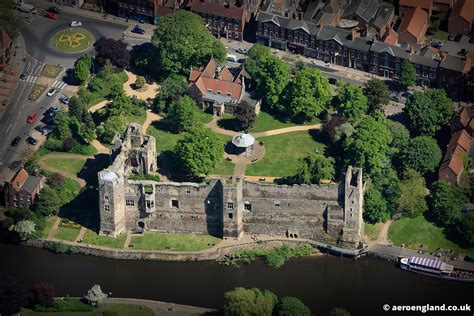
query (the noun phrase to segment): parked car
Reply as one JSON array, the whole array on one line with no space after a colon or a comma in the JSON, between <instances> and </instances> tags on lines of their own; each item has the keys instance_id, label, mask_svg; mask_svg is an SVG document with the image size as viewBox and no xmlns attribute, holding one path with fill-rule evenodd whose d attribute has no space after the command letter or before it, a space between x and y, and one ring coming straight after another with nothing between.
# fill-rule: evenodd
<instances>
[{"instance_id":1,"label":"parked car","mask_svg":"<svg viewBox=\"0 0 474 316\"><path fill-rule=\"evenodd\" d=\"M45 125L38 125L35 127L35 131L36 130L42 134L44 135L48 135L53 129L53 127Z\"/></svg>"},{"instance_id":2,"label":"parked car","mask_svg":"<svg viewBox=\"0 0 474 316\"><path fill-rule=\"evenodd\" d=\"M32 123L37 119L37 113L33 112L35 113L30 114L27 119L27 123L31 124Z\"/></svg>"},{"instance_id":3,"label":"parked car","mask_svg":"<svg viewBox=\"0 0 474 316\"><path fill-rule=\"evenodd\" d=\"M54 116L46 116L40 121L43 122L45 124L50 125L54 125L55 123L55 121Z\"/></svg>"},{"instance_id":4,"label":"parked car","mask_svg":"<svg viewBox=\"0 0 474 316\"><path fill-rule=\"evenodd\" d=\"M337 81L335 78L328 78L328 80L329 84L334 85L338 82Z\"/></svg>"},{"instance_id":5,"label":"parked car","mask_svg":"<svg viewBox=\"0 0 474 316\"><path fill-rule=\"evenodd\" d=\"M12 147L16 147L19 143L21 141L21 137L19 136L16 137L12 140L11 145Z\"/></svg>"},{"instance_id":6,"label":"parked car","mask_svg":"<svg viewBox=\"0 0 474 316\"><path fill-rule=\"evenodd\" d=\"M60 111L59 107L50 107L46 110L48 111L45 111L45 115L47 113L53 113L55 114L59 112Z\"/></svg>"},{"instance_id":7,"label":"parked car","mask_svg":"<svg viewBox=\"0 0 474 316\"><path fill-rule=\"evenodd\" d=\"M58 16L55 14L51 12L46 12L44 16L51 19L56 20L57 20Z\"/></svg>"},{"instance_id":8,"label":"parked car","mask_svg":"<svg viewBox=\"0 0 474 316\"><path fill-rule=\"evenodd\" d=\"M42 124L35 126L35 127L34 129L39 132L42 133L43 133L43 127L46 125L41 125Z\"/></svg>"},{"instance_id":9,"label":"parked car","mask_svg":"<svg viewBox=\"0 0 474 316\"><path fill-rule=\"evenodd\" d=\"M29 136L26 140L28 144L32 145L36 145L38 141L34 138L30 136L30 138Z\"/></svg>"},{"instance_id":10,"label":"parked car","mask_svg":"<svg viewBox=\"0 0 474 316\"><path fill-rule=\"evenodd\" d=\"M454 40L456 36L456 34L452 33L450 35L449 33L448 40L450 41L454 41Z\"/></svg>"},{"instance_id":11,"label":"parked car","mask_svg":"<svg viewBox=\"0 0 474 316\"><path fill-rule=\"evenodd\" d=\"M247 54L248 50L247 52L247 49L243 48L239 48L235 51L238 53L243 54Z\"/></svg>"},{"instance_id":12,"label":"parked car","mask_svg":"<svg viewBox=\"0 0 474 316\"><path fill-rule=\"evenodd\" d=\"M27 78L27 74L26 73L22 73L20 76L21 81L22 80L25 80Z\"/></svg>"},{"instance_id":13,"label":"parked car","mask_svg":"<svg viewBox=\"0 0 474 316\"><path fill-rule=\"evenodd\" d=\"M70 101L71 100L67 97L63 95L63 96L60 97L59 100L61 102L64 104L68 105Z\"/></svg>"},{"instance_id":14,"label":"parked car","mask_svg":"<svg viewBox=\"0 0 474 316\"><path fill-rule=\"evenodd\" d=\"M47 96L50 97L51 97L55 94L57 90L54 88L52 88L48 91Z\"/></svg>"},{"instance_id":15,"label":"parked car","mask_svg":"<svg viewBox=\"0 0 474 316\"><path fill-rule=\"evenodd\" d=\"M145 34L145 30L141 28L138 25L134 27L131 31L132 33L141 34Z\"/></svg>"},{"instance_id":16,"label":"parked car","mask_svg":"<svg viewBox=\"0 0 474 316\"><path fill-rule=\"evenodd\" d=\"M78 21L73 21L70 23L70 27L77 27L82 26L82 23Z\"/></svg>"},{"instance_id":17,"label":"parked car","mask_svg":"<svg viewBox=\"0 0 474 316\"><path fill-rule=\"evenodd\" d=\"M238 60L238 63L244 63L246 59L247 58L242 58Z\"/></svg>"},{"instance_id":18,"label":"parked car","mask_svg":"<svg viewBox=\"0 0 474 316\"><path fill-rule=\"evenodd\" d=\"M50 6L47 10L47 12L50 12L54 14L58 14L62 11L60 9L54 6Z\"/></svg>"}]
</instances>

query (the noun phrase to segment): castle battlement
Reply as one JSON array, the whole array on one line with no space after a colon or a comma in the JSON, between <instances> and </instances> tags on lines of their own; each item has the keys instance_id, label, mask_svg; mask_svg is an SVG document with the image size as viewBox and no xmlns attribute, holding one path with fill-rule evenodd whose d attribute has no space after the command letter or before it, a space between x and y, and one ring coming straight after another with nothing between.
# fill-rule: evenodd
<instances>
[{"instance_id":1,"label":"castle battlement","mask_svg":"<svg viewBox=\"0 0 474 316\"><path fill-rule=\"evenodd\" d=\"M282 185L254 183L239 179L233 184L228 184L218 179L212 179L206 183L176 182L160 182L148 180L129 180L129 175L138 171L153 172L156 164L155 139L144 135L140 137L137 133L142 130L137 127L129 128L124 135L118 136L111 151L112 165L99 173L100 235L116 236L123 232L139 227L146 231L178 233L210 234L215 236L240 238L244 232L249 233L306 238L340 245L347 248L356 248L362 240L363 228L362 214L363 194L362 170L358 168L349 167L344 182L316 185ZM138 157L134 155L136 148L142 149Z\"/></svg>"}]
</instances>

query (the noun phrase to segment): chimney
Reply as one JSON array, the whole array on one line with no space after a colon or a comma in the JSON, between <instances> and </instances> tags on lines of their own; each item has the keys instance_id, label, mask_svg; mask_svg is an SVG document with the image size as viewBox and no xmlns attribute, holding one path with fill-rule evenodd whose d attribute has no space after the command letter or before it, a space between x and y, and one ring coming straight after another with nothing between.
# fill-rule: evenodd
<instances>
[{"instance_id":1,"label":"chimney","mask_svg":"<svg viewBox=\"0 0 474 316\"><path fill-rule=\"evenodd\" d=\"M221 67L219 66L217 66L215 72L215 78L220 80L221 78Z\"/></svg>"},{"instance_id":2,"label":"chimney","mask_svg":"<svg viewBox=\"0 0 474 316\"><path fill-rule=\"evenodd\" d=\"M358 38L359 34L356 29L357 28L352 28L351 33L351 40L354 40L357 36Z\"/></svg>"}]
</instances>

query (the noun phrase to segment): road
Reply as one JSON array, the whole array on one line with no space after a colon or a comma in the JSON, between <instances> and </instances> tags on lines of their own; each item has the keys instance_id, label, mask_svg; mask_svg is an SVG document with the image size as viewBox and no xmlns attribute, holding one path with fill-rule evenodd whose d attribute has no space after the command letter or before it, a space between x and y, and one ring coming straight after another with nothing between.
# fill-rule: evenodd
<instances>
[{"instance_id":1,"label":"road","mask_svg":"<svg viewBox=\"0 0 474 316\"><path fill-rule=\"evenodd\" d=\"M69 13L61 13L56 21L43 17L40 9L38 16L30 16L31 23L25 23L24 27L19 30L24 39L26 50L26 56L20 71L26 75L25 79L19 81L12 98L0 120L0 182L10 179L3 178L4 172L13 161L19 160L28 149L36 150L46 138L33 128L41 123L42 113L50 106L60 106L58 99L62 91L53 97L47 97L45 92L37 101L29 101L28 97L34 84L41 80L39 76L45 63L46 64L60 65L65 69L72 67L75 61L81 54L74 54L60 53L53 50L49 45L52 36L58 31L67 27L71 21L78 20L83 23L83 27L89 30L96 38L105 37L120 39L127 28L126 25L110 23L110 21L98 20L89 17L79 16ZM67 86L62 81L63 72L55 79L47 80L48 90L53 85L67 90ZM27 124L27 116L34 112L38 114L38 119L32 124ZM32 136L40 142L35 146L29 145L26 141L27 136ZM10 143L17 136L21 136L21 143L16 147L11 147Z\"/></svg>"}]
</instances>

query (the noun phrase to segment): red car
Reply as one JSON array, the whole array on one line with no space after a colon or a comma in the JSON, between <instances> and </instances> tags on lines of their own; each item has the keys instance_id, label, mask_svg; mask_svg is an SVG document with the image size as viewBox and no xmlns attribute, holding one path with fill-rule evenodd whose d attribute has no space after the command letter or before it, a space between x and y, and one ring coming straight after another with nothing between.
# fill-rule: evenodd
<instances>
[{"instance_id":1,"label":"red car","mask_svg":"<svg viewBox=\"0 0 474 316\"><path fill-rule=\"evenodd\" d=\"M29 117L28 115L27 122L27 123L31 123L30 124L34 122L36 120L37 116L37 114L36 113L32 113Z\"/></svg>"},{"instance_id":2,"label":"red car","mask_svg":"<svg viewBox=\"0 0 474 316\"><path fill-rule=\"evenodd\" d=\"M51 12L46 12L44 16L54 20L56 20L58 16L55 14Z\"/></svg>"}]
</instances>

